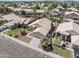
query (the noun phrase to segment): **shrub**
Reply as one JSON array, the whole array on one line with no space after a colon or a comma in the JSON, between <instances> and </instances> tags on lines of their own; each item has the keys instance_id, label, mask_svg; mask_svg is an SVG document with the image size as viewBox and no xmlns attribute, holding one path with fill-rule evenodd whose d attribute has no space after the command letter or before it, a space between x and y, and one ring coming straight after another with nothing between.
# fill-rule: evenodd
<instances>
[{"instance_id":1,"label":"shrub","mask_svg":"<svg viewBox=\"0 0 79 59\"><path fill-rule=\"evenodd\" d=\"M49 42L47 38L45 37L41 39L41 44L43 49L47 51L52 51L52 49L53 49L51 44L49 44Z\"/></svg>"},{"instance_id":2,"label":"shrub","mask_svg":"<svg viewBox=\"0 0 79 59\"><path fill-rule=\"evenodd\" d=\"M22 15L26 15L26 13L23 9L21 12Z\"/></svg>"},{"instance_id":3,"label":"shrub","mask_svg":"<svg viewBox=\"0 0 79 59\"><path fill-rule=\"evenodd\" d=\"M16 34L16 35L13 36L16 38L20 37Z\"/></svg>"},{"instance_id":4,"label":"shrub","mask_svg":"<svg viewBox=\"0 0 79 59\"><path fill-rule=\"evenodd\" d=\"M20 30L21 35L25 36L27 34L25 30L23 29L24 30Z\"/></svg>"},{"instance_id":5,"label":"shrub","mask_svg":"<svg viewBox=\"0 0 79 59\"><path fill-rule=\"evenodd\" d=\"M12 34L9 34L9 36L12 36Z\"/></svg>"},{"instance_id":6,"label":"shrub","mask_svg":"<svg viewBox=\"0 0 79 59\"><path fill-rule=\"evenodd\" d=\"M41 39L41 44L44 50L46 48L47 44L47 38L45 37Z\"/></svg>"}]
</instances>

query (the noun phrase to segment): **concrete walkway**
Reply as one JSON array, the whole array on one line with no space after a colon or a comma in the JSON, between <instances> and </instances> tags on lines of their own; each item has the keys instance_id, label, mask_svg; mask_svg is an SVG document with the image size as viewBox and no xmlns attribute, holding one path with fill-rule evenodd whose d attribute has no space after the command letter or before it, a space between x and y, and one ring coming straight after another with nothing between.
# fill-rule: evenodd
<instances>
[{"instance_id":1,"label":"concrete walkway","mask_svg":"<svg viewBox=\"0 0 79 59\"><path fill-rule=\"evenodd\" d=\"M31 42L28 44L31 46L35 47L35 48L39 46L40 42L40 39L36 38L33 38Z\"/></svg>"}]
</instances>

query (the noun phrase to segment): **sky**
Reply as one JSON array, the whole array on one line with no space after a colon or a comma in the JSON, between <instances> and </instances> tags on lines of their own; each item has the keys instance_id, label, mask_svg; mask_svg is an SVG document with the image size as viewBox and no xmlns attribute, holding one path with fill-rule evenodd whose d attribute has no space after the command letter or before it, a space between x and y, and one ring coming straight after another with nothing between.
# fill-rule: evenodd
<instances>
[{"instance_id":1,"label":"sky","mask_svg":"<svg viewBox=\"0 0 79 59\"><path fill-rule=\"evenodd\" d=\"M45 0L0 0L1 1L47 1ZM49 1L65 1L63 0L46 0ZM67 1L79 1L79 0L64 0Z\"/></svg>"}]
</instances>

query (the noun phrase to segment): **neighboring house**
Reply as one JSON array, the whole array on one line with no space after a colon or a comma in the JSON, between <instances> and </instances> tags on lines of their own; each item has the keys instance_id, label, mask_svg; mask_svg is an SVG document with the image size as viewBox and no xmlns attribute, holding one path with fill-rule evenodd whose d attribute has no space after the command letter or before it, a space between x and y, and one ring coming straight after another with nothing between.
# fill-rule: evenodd
<instances>
[{"instance_id":1,"label":"neighboring house","mask_svg":"<svg viewBox=\"0 0 79 59\"><path fill-rule=\"evenodd\" d=\"M7 7L15 12L17 11L17 12L21 11L21 10L20 6L19 8L9 7Z\"/></svg>"},{"instance_id":2,"label":"neighboring house","mask_svg":"<svg viewBox=\"0 0 79 59\"><path fill-rule=\"evenodd\" d=\"M69 7L68 9L67 7L67 11L77 12L78 10L78 9L73 7Z\"/></svg>"},{"instance_id":3,"label":"neighboring house","mask_svg":"<svg viewBox=\"0 0 79 59\"><path fill-rule=\"evenodd\" d=\"M0 19L10 21L2 25L7 26L7 28L15 28L16 26L16 24L23 24L28 25L26 24L30 23L31 19L29 18L30 19L26 18L28 19L20 17L14 14L10 14L8 15L1 16L3 17Z\"/></svg>"},{"instance_id":4,"label":"neighboring house","mask_svg":"<svg viewBox=\"0 0 79 59\"><path fill-rule=\"evenodd\" d=\"M21 10L21 8L14 8L13 11L16 12L20 12Z\"/></svg>"},{"instance_id":5,"label":"neighboring house","mask_svg":"<svg viewBox=\"0 0 79 59\"><path fill-rule=\"evenodd\" d=\"M25 14L33 14L33 9L20 9L23 10L27 13Z\"/></svg>"},{"instance_id":6,"label":"neighboring house","mask_svg":"<svg viewBox=\"0 0 79 59\"><path fill-rule=\"evenodd\" d=\"M75 12L66 12L64 18L65 23L66 22L73 21L77 23L79 23L79 13Z\"/></svg>"},{"instance_id":7,"label":"neighboring house","mask_svg":"<svg viewBox=\"0 0 79 59\"><path fill-rule=\"evenodd\" d=\"M53 9L55 10L51 10L49 14L53 16L58 16L62 14L62 12L58 9Z\"/></svg>"},{"instance_id":8,"label":"neighboring house","mask_svg":"<svg viewBox=\"0 0 79 59\"><path fill-rule=\"evenodd\" d=\"M12 22L9 22L3 25L4 26L5 26L9 29L15 28L16 27L16 23L14 21L10 21Z\"/></svg>"},{"instance_id":9,"label":"neighboring house","mask_svg":"<svg viewBox=\"0 0 79 59\"><path fill-rule=\"evenodd\" d=\"M26 21L22 24L27 25L33 22L34 21L33 18L26 18Z\"/></svg>"},{"instance_id":10,"label":"neighboring house","mask_svg":"<svg viewBox=\"0 0 79 59\"><path fill-rule=\"evenodd\" d=\"M66 12L65 15L64 19L64 23L61 23L58 27L56 31L56 32L60 32L62 34L67 35L65 36L70 35L70 38L71 44L74 49L74 53L76 57L79 57L79 13L75 12Z\"/></svg>"},{"instance_id":11,"label":"neighboring house","mask_svg":"<svg viewBox=\"0 0 79 59\"><path fill-rule=\"evenodd\" d=\"M59 5L60 6L55 7L58 9L62 11L65 9L63 7Z\"/></svg>"},{"instance_id":12,"label":"neighboring house","mask_svg":"<svg viewBox=\"0 0 79 59\"><path fill-rule=\"evenodd\" d=\"M27 5L21 5L22 10L24 7L25 9Z\"/></svg>"},{"instance_id":13,"label":"neighboring house","mask_svg":"<svg viewBox=\"0 0 79 59\"><path fill-rule=\"evenodd\" d=\"M42 36L46 36L51 29L51 21L46 18L42 18L42 19L37 20L34 22L28 25L29 26L34 30L31 31L33 32L28 35L31 35L38 38L42 38Z\"/></svg>"},{"instance_id":14,"label":"neighboring house","mask_svg":"<svg viewBox=\"0 0 79 59\"><path fill-rule=\"evenodd\" d=\"M20 8L8 7L9 8L13 10L14 12L18 14L18 13L22 13L20 12L24 10L26 13L27 14L33 14L34 13L33 9L29 9L21 8L20 6ZM45 14L43 13L47 12L47 10L41 9L40 10L36 10L36 13L39 14Z\"/></svg>"},{"instance_id":15,"label":"neighboring house","mask_svg":"<svg viewBox=\"0 0 79 59\"><path fill-rule=\"evenodd\" d=\"M9 7L11 6L7 7L12 10L15 8L13 7Z\"/></svg>"},{"instance_id":16,"label":"neighboring house","mask_svg":"<svg viewBox=\"0 0 79 59\"><path fill-rule=\"evenodd\" d=\"M2 16L1 20L2 18L2 20L13 21L16 23L21 23L27 18L20 17L12 13L13 14L10 14Z\"/></svg>"},{"instance_id":17,"label":"neighboring house","mask_svg":"<svg viewBox=\"0 0 79 59\"><path fill-rule=\"evenodd\" d=\"M12 13L13 14L4 15L3 14L2 19L9 21L16 20L20 18L22 18L18 16Z\"/></svg>"},{"instance_id":18,"label":"neighboring house","mask_svg":"<svg viewBox=\"0 0 79 59\"><path fill-rule=\"evenodd\" d=\"M39 14L42 14L47 13L47 10L37 10L35 11Z\"/></svg>"},{"instance_id":19,"label":"neighboring house","mask_svg":"<svg viewBox=\"0 0 79 59\"><path fill-rule=\"evenodd\" d=\"M44 7L44 10L48 10L48 7Z\"/></svg>"},{"instance_id":20,"label":"neighboring house","mask_svg":"<svg viewBox=\"0 0 79 59\"><path fill-rule=\"evenodd\" d=\"M75 57L77 57L78 59L79 55L79 35L75 35L70 38L73 38L71 39L75 41L72 43L73 50L74 48L74 53Z\"/></svg>"},{"instance_id":21,"label":"neighboring house","mask_svg":"<svg viewBox=\"0 0 79 59\"><path fill-rule=\"evenodd\" d=\"M56 31L57 32L58 32L65 35L65 37L69 35L71 35L70 38L71 45L74 49L74 55L75 53L76 57L79 57L79 25L73 22L67 22L65 23L61 23L58 27ZM67 41L67 37L65 40Z\"/></svg>"},{"instance_id":22,"label":"neighboring house","mask_svg":"<svg viewBox=\"0 0 79 59\"><path fill-rule=\"evenodd\" d=\"M56 31L57 32L63 33L64 32L68 33L72 35L79 35L79 25L73 22L65 22L67 23L63 23L59 24L59 25Z\"/></svg>"},{"instance_id":23,"label":"neighboring house","mask_svg":"<svg viewBox=\"0 0 79 59\"><path fill-rule=\"evenodd\" d=\"M21 9L23 10L27 13L25 14L33 14L34 13L33 9ZM43 14L48 11L45 10L36 10L36 13L39 14Z\"/></svg>"}]
</instances>

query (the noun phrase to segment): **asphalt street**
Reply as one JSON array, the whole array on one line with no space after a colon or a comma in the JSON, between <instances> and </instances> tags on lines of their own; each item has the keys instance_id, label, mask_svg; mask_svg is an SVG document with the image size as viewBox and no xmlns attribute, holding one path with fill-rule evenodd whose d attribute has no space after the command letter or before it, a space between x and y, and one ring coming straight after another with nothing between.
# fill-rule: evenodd
<instances>
[{"instance_id":1,"label":"asphalt street","mask_svg":"<svg viewBox=\"0 0 79 59\"><path fill-rule=\"evenodd\" d=\"M0 36L0 59L1 57L4 58L6 57L11 58L36 58L34 57L39 58L40 56L40 58L45 56L41 53L39 52L37 52L31 49L20 44L7 38Z\"/></svg>"}]
</instances>

